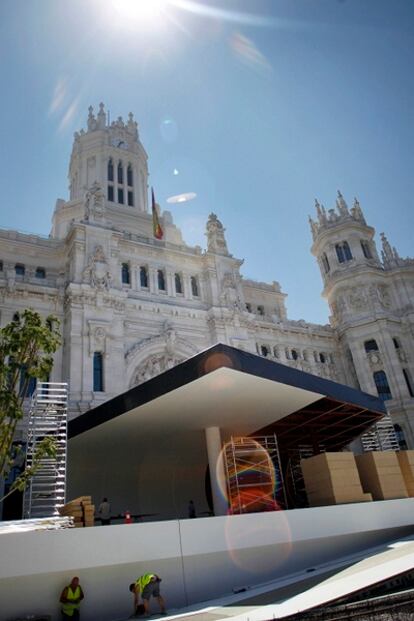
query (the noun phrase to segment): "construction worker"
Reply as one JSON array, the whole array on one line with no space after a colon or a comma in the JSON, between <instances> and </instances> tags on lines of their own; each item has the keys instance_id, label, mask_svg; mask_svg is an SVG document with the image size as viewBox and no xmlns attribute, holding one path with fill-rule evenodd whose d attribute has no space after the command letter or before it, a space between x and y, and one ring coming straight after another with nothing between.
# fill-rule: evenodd
<instances>
[{"instance_id":1,"label":"construction worker","mask_svg":"<svg viewBox=\"0 0 414 621\"><path fill-rule=\"evenodd\" d=\"M144 607L144 612L145 616L150 616L149 607L149 601L151 596L156 598L159 605L161 614L166 615L165 603L164 600L160 594L160 585L161 579L155 574L147 573L138 578L134 583L130 584L129 589L134 595L134 615L138 614L139 598L141 594Z\"/></svg>"},{"instance_id":2,"label":"construction worker","mask_svg":"<svg viewBox=\"0 0 414 621\"><path fill-rule=\"evenodd\" d=\"M62 620L67 621L69 618L72 621L80 621L80 614L79 610L80 606L80 602L84 599L84 594L79 582L79 577L73 577L70 584L64 588L61 594L60 599L62 606L61 610L62 614Z\"/></svg>"}]
</instances>

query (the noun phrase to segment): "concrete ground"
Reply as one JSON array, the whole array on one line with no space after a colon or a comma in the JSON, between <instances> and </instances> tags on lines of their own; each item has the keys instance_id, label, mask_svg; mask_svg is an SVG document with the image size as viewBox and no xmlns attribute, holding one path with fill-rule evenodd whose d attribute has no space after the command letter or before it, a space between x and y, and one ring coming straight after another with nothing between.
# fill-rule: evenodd
<instances>
[{"instance_id":1,"label":"concrete ground","mask_svg":"<svg viewBox=\"0 0 414 621\"><path fill-rule=\"evenodd\" d=\"M414 568L414 536L368 550L356 556L340 559L334 563L329 563L277 581L264 584L251 588L247 587L245 591L227 596L214 601L204 602L179 610L170 610L168 616L161 618L177 621L229 621L266 621L270 619L277 619L318 606L396 575ZM159 617L155 613L151 619Z\"/></svg>"}]
</instances>

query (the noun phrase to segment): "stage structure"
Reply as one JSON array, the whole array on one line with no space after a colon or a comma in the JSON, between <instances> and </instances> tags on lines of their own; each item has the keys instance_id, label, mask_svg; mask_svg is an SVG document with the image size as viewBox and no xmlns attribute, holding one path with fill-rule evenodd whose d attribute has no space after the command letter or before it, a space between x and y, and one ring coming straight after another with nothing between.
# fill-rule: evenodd
<instances>
[{"instance_id":1,"label":"stage structure","mask_svg":"<svg viewBox=\"0 0 414 621\"><path fill-rule=\"evenodd\" d=\"M86 494L96 497L111 496L114 512L121 512L128 508L132 513L153 516L157 519L186 518L188 500L193 499L199 515L212 512L217 515L307 506L299 464L300 459L321 453L341 451L380 420L385 414L384 403L376 397L225 345L218 344L92 410L69 423L69 439L68 493L70 498Z\"/></svg>"},{"instance_id":2,"label":"stage structure","mask_svg":"<svg viewBox=\"0 0 414 621\"><path fill-rule=\"evenodd\" d=\"M46 436L50 436L55 440L57 447L56 458L43 457L33 477L29 480L24 492L23 501L23 517L29 519L41 517L58 516L58 508L65 503L66 471L67 439L67 418L68 392L66 383L48 382L39 382L32 397L28 421L26 465L31 468L40 441Z\"/></svg>"}]
</instances>

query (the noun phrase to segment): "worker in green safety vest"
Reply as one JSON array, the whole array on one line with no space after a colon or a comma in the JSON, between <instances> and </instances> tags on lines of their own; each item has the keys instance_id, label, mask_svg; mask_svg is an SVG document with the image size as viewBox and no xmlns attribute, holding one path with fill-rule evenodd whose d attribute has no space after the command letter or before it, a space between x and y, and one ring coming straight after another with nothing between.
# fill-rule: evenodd
<instances>
[{"instance_id":1,"label":"worker in green safety vest","mask_svg":"<svg viewBox=\"0 0 414 621\"><path fill-rule=\"evenodd\" d=\"M84 598L84 594L79 582L79 577L73 577L70 584L63 589L60 597L62 617L62 621L66 621L69 619L72 621L80 621L80 603Z\"/></svg>"},{"instance_id":2,"label":"worker in green safety vest","mask_svg":"<svg viewBox=\"0 0 414 621\"><path fill-rule=\"evenodd\" d=\"M160 585L161 579L157 574L148 573L139 577L134 583L130 584L129 589L134 595L134 615L139 614L139 600L141 596L143 602L144 612L145 616L150 616L149 607L149 601L151 596L157 599L157 601L160 607L160 611L162 615L166 615L165 603L163 598L160 593Z\"/></svg>"}]
</instances>

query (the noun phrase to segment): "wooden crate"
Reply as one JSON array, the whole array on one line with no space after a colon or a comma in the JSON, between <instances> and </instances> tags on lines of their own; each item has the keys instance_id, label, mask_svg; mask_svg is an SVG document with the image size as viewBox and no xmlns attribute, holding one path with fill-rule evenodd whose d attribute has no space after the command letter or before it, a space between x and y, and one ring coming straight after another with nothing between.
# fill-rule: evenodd
<instances>
[{"instance_id":1,"label":"wooden crate","mask_svg":"<svg viewBox=\"0 0 414 621\"><path fill-rule=\"evenodd\" d=\"M94 521L95 507L91 502L91 496L82 496L70 501L60 508L59 511L60 515L65 516L72 516L74 519L75 527L85 527L94 526Z\"/></svg>"},{"instance_id":2,"label":"wooden crate","mask_svg":"<svg viewBox=\"0 0 414 621\"><path fill-rule=\"evenodd\" d=\"M407 489L408 497L414 497L414 450L406 450L404 451L400 451L396 452L401 472Z\"/></svg>"},{"instance_id":3,"label":"wooden crate","mask_svg":"<svg viewBox=\"0 0 414 621\"><path fill-rule=\"evenodd\" d=\"M318 506L372 501L371 495L363 492L354 456L351 452L340 452L338 453L325 453L300 461L307 495L310 506Z\"/></svg>"},{"instance_id":4,"label":"wooden crate","mask_svg":"<svg viewBox=\"0 0 414 621\"><path fill-rule=\"evenodd\" d=\"M365 453L356 457L356 461L362 484L364 491L372 494L374 500L383 500L401 498L406 498L408 495L404 479L402 474L396 451L374 451Z\"/></svg>"}]
</instances>

